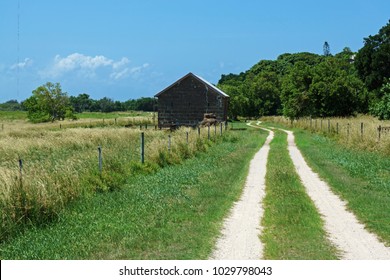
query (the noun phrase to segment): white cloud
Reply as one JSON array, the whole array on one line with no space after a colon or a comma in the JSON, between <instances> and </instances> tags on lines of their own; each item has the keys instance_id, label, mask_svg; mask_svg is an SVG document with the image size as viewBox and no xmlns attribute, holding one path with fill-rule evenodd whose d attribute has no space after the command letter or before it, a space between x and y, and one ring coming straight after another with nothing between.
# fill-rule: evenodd
<instances>
[{"instance_id":1,"label":"white cloud","mask_svg":"<svg viewBox=\"0 0 390 280\"><path fill-rule=\"evenodd\" d=\"M18 69L24 69L32 65L33 64L33 60L29 58L25 58L23 62L16 63L11 66L10 69L13 70L20 68Z\"/></svg>"},{"instance_id":2,"label":"white cloud","mask_svg":"<svg viewBox=\"0 0 390 280\"><path fill-rule=\"evenodd\" d=\"M130 61L127 57L123 57L120 61L116 61L101 55L93 57L78 53L73 53L64 58L59 55L55 56L53 63L47 70L41 73L44 76L54 78L59 77L68 73L73 72L80 76L90 78L95 77L98 70L105 71L111 79L117 80L133 76L149 66L146 62L143 66L129 67Z\"/></svg>"}]
</instances>

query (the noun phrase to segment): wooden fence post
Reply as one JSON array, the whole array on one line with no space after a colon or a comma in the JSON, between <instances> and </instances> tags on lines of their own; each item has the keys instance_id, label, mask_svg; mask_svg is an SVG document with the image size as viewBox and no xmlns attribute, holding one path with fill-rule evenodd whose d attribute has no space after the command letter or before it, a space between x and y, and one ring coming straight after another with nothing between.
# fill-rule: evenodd
<instances>
[{"instance_id":1,"label":"wooden fence post","mask_svg":"<svg viewBox=\"0 0 390 280\"><path fill-rule=\"evenodd\" d=\"M98 146L98 162L100 176L102 173L102 147L100 146Z\"/></svg>"},{"instance_id":2,"label":"wooden fence post","mask_svg":"<svg viewBox=\"0 0 390 280\"><path fill-rule=\"evenodd\" d=\"M187 130L186 135L186 143L188 146L189 142L189 133Z\"/></svg>"},{"instance_id":3,"label":"wooden fence post","mask_svg":"<svg viewBox=\"0 0 390 280\"><path fill-rule=\"evenodd\" d=\"M382 140L381 139L381 125L379 125L378 130L378 141Z\"/></svg>"},{"instance_id":4,"label":"wooden fence post","mask_svg":"<svg viewBox=\"0 0 390 280\"><path fill-rule=\"evenodd\" d=\"M350 125L348 122L347 127L347 143L349 140L350 129Z\"/></svg>"},{"instance_id":5,"label":"wooden fence post","mask_svg":"<svg viewBox=\"0 0 390 280\"><path fill-rule=\"evenodd\" d=\"M168 138L168 152L170 155L171 149L171 136L169 133Z\"/></svg>"},{"instance_id":6,"label":"wooden fence post","mask_svg":"<svg viewBox=\"0 0 390 280\"><path fill-rule=\"evenodd\" d=\"M198 137L200 137L200 127L199 126L197 127L198 131Z\"/></svg>"},{"instance_id":7,"label":"wooden fence post","mask_svg":"<svg viewBox=\"0 0 390 280\"><path fill-rule=\"evenodd\" d=\"M223 125L221 121L220 126L220 134L222 137L223 131Z\"/></svg>"},{"instance_id":8,"label":"wooden fence post","mask_svg":"<svg viewBox=\"0 0 390 280\"><path fill-rule=\"evenodd\" d=\"M144 161L144 132L141 132L140 150L141 162L143 165Z\"/></svg>"},{"instance_id":9,"label":"wooden fence post","mask_svg":"<svg viewBox=\"0 0 390 280\"><path fill-rule=\"evenodd\" d=\"M22 175L23 171L23 161L20 157L18 161L19 164L19 168L20 180L22 180L22 177L23 173Z\"/></svg>"},{"instance_id":10,"label":"wooden fence post","mask_svg":"<svg viewBox=\"0 0 390 280\"><path fill-rule=\"evenodd\" d=\"M361 138L363 138L364 132L364 125L362 121L361 126Z\"/></svg>"}]
</instances>

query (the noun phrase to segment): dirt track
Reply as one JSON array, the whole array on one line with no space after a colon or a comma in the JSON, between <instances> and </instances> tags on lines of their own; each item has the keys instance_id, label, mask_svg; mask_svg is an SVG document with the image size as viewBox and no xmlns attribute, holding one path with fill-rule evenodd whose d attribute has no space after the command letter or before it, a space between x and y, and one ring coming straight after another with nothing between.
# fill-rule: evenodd
<instances>
[{"instance_id":1,"label":"dirt track","mask_svg":"<svg viewBox=\"0 0 390 280\"><path fill-rule=\"evenodd\" d=\"M302 155L296 146L292 131L285 131L288 135L288 150L297 172L308 194L315 204L325 223L325 228L331 241L340 251L342 259L359 260L383 259L390 260L390 248L381 243L375 235L368 232L352 213L347 210L344 202L330 190L329 186L319 178L317 174L312 171L305 161ZM234 205L229 216L225 221L221 236L218 240L211 259L249 259L262 259L263 246L259 238L261 231L260 223L263 213L261 202L265 195L265 182L266 166L270 143L273 138L273 132L268 130L270 133L264 145L257 153L250 164L250 169L241 199Z\"/></svg>"},{"instance_id":2,"label":"dirt track","mask_svg":"<svg viewBox=\"0 0 390 280\"><path fill-rule=\"evenodd\" d=\"M274 136L271 130L265 143L259 151L255 155L250 164L249 172L241 198L233 207L229 216L225 221L221 236L217 243L216 248L210 259L227 260L242 260L261 259L262 255L263 247L259 239L260 231L261 233L260 224L263 214L263 210L261 206L261 202L265 194L265 182L266 166L269 149L269 144Z\"/></svg>"},{"instance_id":3,"label":"dirt track","mask_svg":"<svg viewBox=\"0 0 390 280\"><path fill-rule=\"evenodd\" d=\"M288 146L289 152L295 166L297 172L309 195L314 202L325 223L325 228L329 235L330 240L337 246L342 253L342 259L359 260L382 259L390 260L390 249L380 242L374 234L368 232L352 213L347 210L344 202L336 195L331 191L329 186L319 178L317 174L312 171L305 161L302 155L295 144L293 133L290 131L285 131L288 135Z\"/></svg>"}]
</instances>

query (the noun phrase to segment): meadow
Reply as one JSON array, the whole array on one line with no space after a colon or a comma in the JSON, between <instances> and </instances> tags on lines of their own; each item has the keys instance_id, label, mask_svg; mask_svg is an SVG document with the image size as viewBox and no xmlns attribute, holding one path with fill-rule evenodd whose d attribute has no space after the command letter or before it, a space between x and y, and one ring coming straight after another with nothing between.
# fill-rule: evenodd
<instances>
[{"instance_id":1,"label":"meadow","mask_svg":"<svg viewBox=\"0 0 390 280\"><path fill-rule=\"evenodd\" d=\"M249 168L249 161L264 142L267 134L259 130L247 128L245 124L235 124L235 128L222 132L212 129L209 141L207 128L202 128L200 138L197 130L185 128L172 133L153 129L143 130L147 144L145 151L145 164L139 163L139 128L108 127L57 129L36 132L35 140L31 142L31 132L25 131L25 146L35 145L35 149L27 149L24 155L32 156L47 151L45 155L35 159L35 164L25 168L23 179L28 186L22 185L23 191L42 199L34 204L53 201L53 221L44 221L42 217L23 229L15 226L15 231L0 243L0 257L4 259L206 259L212 250L224 217L240 194ZM103 167L109 169L99 176L97 161L97 144L103 147ZM171 151L167 150L167 138L170 133L172 142ZM25 223L25 212L21 211L20 216ZM13 182L15 190L21 187ZM50 166L62 158L61 163ZM13 228L10 220L7 229ZM39 138L40 133L44 133L44 139ZM23 145L18 145L21 154ZM37 148L40 152L30 153ZM18 176L17 166L14 175ZM188 144L186 138L188 132L189 139ZM38 169L41 164L47 166Z\"/></svg>"},{"instance_id":2,"label":"meadow","mask_svg":"<svg viewBox=\"0 0 390 280\"><path fill-rule=\"evenodd\" d=\"M329 137L346 147L357 150L363 150L380 153L386 155L390 155L390 130L384 130L383 127L390 127L390 121L381 121L371 116L362 115L362 116L346 118L322 118L316 119L306 118L302 118L292 121L282 116L270 117L263 117L262 120L267 123L279 124L289 128L297 128L306 130L311 132ZM383 128L379 134L378 127Z\"/></svg>"},{"instance_id":3,"label":"meadow","mask_svg":"<svg viewBox=\"0 0 390 280\"><path fill-rule=\"evenodd\" d=\"M337 118L323 119L321 129L321 120L312 120L310 126L310 119L301 119L292 123L281 117L263 118L263 125L277 127L288 128L294 131L296 142L309 166L325 181L330 185L333 191L345 201L347 206L365 226L369 230L377 234L385 244L390 244L390 162L389 158L390 152L390 135L384 132L379 140L378 129L379 125L386 127L390 125L390 121L380 121L368 116L359 116L361 117L343 119ZM337 134L337 124L339 129Z\"/></svg>"},{"instance_id":4,"label":"meadow","mask_svg":"<svg viewBox=\"0 0 390 280\"><path fill-rule=\"evenodd\" d=\"M226 138L221 135L220 130L210 131L210 140L207 128L202 128L199 135L197 130L185 128L174 132L155 129L152 115L141 114L134 116L119 113L107 115L95 114L93 118L89 115L76 121L68 121L40 124L31 124L21 118L2 117L0 121L1 125L0 136L0 203L1 217L0 240L4 240L31 226L44 225L56 220L69 203L81 197L90 197L97 193L111 192L122 188L128 178L140 174L152 173L162 167L180 163L200 152L206 151L210 146ZM141 128L144 135L144 164L140 160ZM98 146L102 152L102 166L100 171L98 156Z\"/></svg>"}]
</instances>

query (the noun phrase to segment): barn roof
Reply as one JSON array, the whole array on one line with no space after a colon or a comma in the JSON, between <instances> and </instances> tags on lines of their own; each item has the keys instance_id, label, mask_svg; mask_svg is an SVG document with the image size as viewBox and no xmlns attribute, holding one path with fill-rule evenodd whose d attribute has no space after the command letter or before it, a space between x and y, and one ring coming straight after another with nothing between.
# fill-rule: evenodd
<instances>
[{"instance_id":1,"label":"barn roof","mask_svg":"<svg viewBox=\"0 0 390 280\"><path fill-rule=\"evenodd\" d=\"M225 97L229 97L228 95L218 88L206 80L201 77L190 72L191 73L189 73L178 80L166 88L155 95L155 97L157 97L177 84L178 84L183 80L191 76L193 77L202 83L216 91L219 94Z\"/></svg>"}]
</instances>

